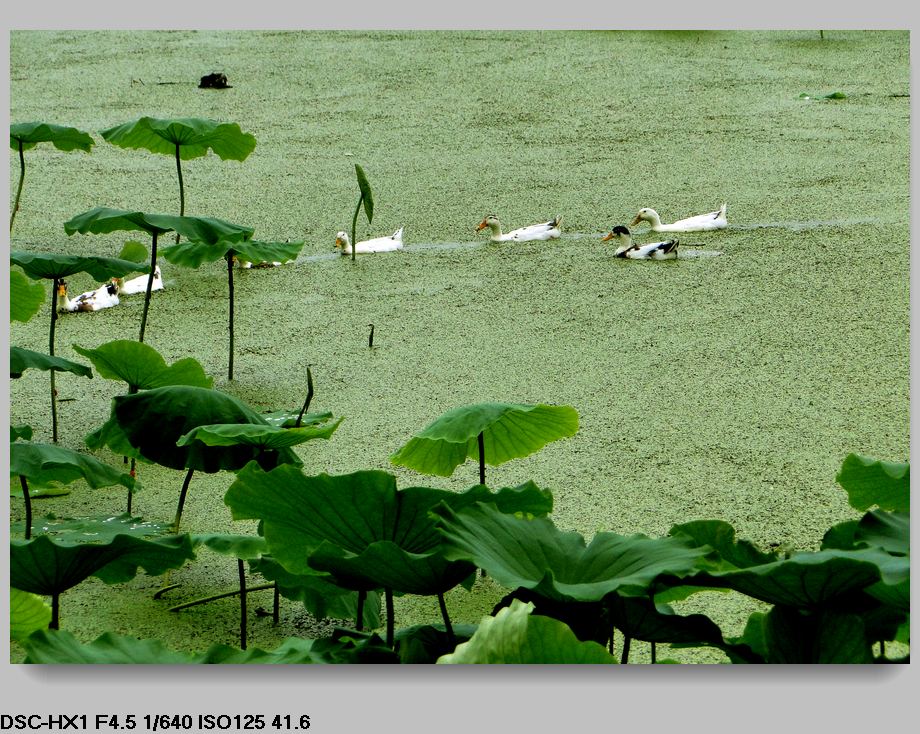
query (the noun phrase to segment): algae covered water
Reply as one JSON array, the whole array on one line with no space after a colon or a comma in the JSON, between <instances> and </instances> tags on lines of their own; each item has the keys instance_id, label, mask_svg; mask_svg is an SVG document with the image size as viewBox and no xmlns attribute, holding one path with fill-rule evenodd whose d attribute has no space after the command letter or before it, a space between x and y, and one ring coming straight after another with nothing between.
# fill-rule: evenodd
<instances>
[{"instance_id":1,"label":"algae covered water","mask_svg":"<svg viewBox=\"0 0 920 734\"><path fill-rule=\"evenodd\" d=\"M238 124L259 142L244 163L209 156L183 162L187 212L253 226L258 240L306 240L298 261L278 268L240 272L236 280L236 380L227 383L227 273L218 263L187 271L161 261L166 289L154 295L145 340L171 361L193 355L224 389L262 410L300 407L310 365L317 389L311 407L346 417L333 439L298 448L308 473L385 469L408 485L466 489L478 480L473 463L447 480L392 467L387 457L450 407L485 401L568 404L580 412L580 432L529 457L489 470L490 483L508 487L530 479L554 492L554 523L589 537L598 530L664 535L674 523L722 518L762 548L815 549L830 524L857 516L833 479L847 452L905 461L909 451L909 36L901 32L624 32L15 32L11 33L10 121L49 121L93 132L93 152L65 154L45 144L27 152L28 174L11 241L12 248L116 256L130 234L66 236L62 222L95 206L177 214L175 167L169 157L109 146L97 131L140 117L206 117ZM86 641L109 629L182 647L236 641L237 610L231 600L170 615L167 606L234 587L235 563L203 550L197 563L172 576L180 585L166 602L149 599L161 581L144 577L114 589L92 580L67 593L61 625ZM600 237L648 205L667 222L716 208L728 202L728 230L681 235L684 256L667 263L617 261ZM119 383L64 374L58 378L62 444L75 448L105 420ZM117 310L65 317L57 326L57 354L81 361L72 348L135 336L143 302L127 298ZM374 223L358 218L361 239L405 228L405 251L350 260L333 254L335 231L349 228L357 197L354 163L362 165L375 191ZM233 523L223 500L231 474L196 476L182 522L195 532L251 532L252 523ZM37 440L49 440L48 375L32 371L10 385L10 421L35 426ZM149 519L169 519L182 479L180 473L144 465L134 511ZM486 213L496 213L508 229L564 215L562 238L548 242L490 244L473 230ZM77 487L70 495L37 503L37 514L79 515L122 510L121 492ZM268 649L287 636L320 634L323 628L294 603L285 601L280 626L259 618L251 625L251 644ZM488 578L447 595L452 617L474 623L506 592ZM47 348L47 313L11 325L11 343L40 351ZM718 593L698 602L732 634L750 612ZM397 599L400 627L438 618L433 599ZM198 89L201 75L225 72L231 89ZM674 651L677 660L713 660L702 652ZM799 95L838 92L843 99L803 99ZM18 181L18 158L10 156L11 191ZM368 324L375 324L374 350L367 349ZM95 284L74 278L75 293ZM638 242L655 237L636 227Z\"/></svg>"}]
</instances>

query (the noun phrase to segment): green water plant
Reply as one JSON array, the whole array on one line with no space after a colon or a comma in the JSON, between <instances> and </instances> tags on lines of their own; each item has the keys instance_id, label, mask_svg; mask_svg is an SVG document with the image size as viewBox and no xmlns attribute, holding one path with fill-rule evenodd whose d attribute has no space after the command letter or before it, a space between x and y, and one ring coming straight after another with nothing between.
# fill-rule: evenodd
<instances>
[{"instance_id":1,"label":"green water plant","mask_svg":"<svg viewBox=\"0 0 920 734\"><path fill-rule=\"evenodd\" d=\"M172 385L114 397L110 417L102 427L87 437L87 444L94 449L107 446L117 453L186 472L179 498L173 529L178 531L187 492L194 472L239 471L251 460L268 469L286 463L301 465L300 460L283 439L267 438L273 433L281 432L286 429L264 432L254 441L240 440L225 442L219 437L212 445L187 434L200 427L221 424L247 424L271 428L263 417L237 398L213 389L184 385ZM314 426L307 426L294 436L329 437L331 430L324 434Z\"/></svg>"},{"instance_id":2,"label":"green water plant","mask_svg":"<svg viewBox=\"0 0 920 734\"><path fill-rule=\"evenodd\" d=\"M108 584L122 583L133 579L139 567L151 575L159 575L168 570L177 568L195 556L188 535L171 536L149 540L128 535L118 535L104 542L86 543L72 543L42 535L30 540L12 540L10 544L10 587L23 591L51 597L52 614L49 627L56 630L59 626L61 594L93 575Z\"/></svg>"},{"instance_id":3,"label":"green water plant","mask_svg":"<svg viewBox=\"0 0 920 734\"><path fill-rule=\"evenodd\" d=\"M451 476L455 469L469 458L478 459L480 484L485 484L485 464L496 466L513 459L525 457L537 451L550 442L574 435L578 429L578 412L570 406L530 405L491 402L453 408L433 422L390 457L393 464L408 467L425 474Z\"/></svg>"},{"instance_id":4,"label":"green water plant","mask_svg":"<svg viewBox=\"0 0 920 734\"><path fill-rule=\"evenodd\" d=\"M91 456L60 446L22 441L13 441L10 445L10 477L18 477L22 490L25 506L25 538L30 539L32 531L32 512L29 482L45 485L52 483L69 484L79 479L84 479L93 489L121 484L130 490L134 485L134 479L128 474L121 472Z\"/></svg>"},{"instance_id":5,"label":"green water plant","mask_svg":"<svg viewBox=\"0 0 920 734\"><path fill-rule=\"evenodd\" d=\"M419 486L398 490L395 476L381 471L362 471L339 476L325 474L307 476L293 466L280 466L267 472L252 464L240 471L224 498L235 519L259 519L272 556L291 573L329 576L338 586L362 592L384 589L387 614L387 645L394 645L393 592L437 596L446 631L451 635L451 624L444 601L444 592L465 581L471 581L476 567L466 560L448 560L441 552L441 539L428 512L439 503L461 507L482 499L503 511L546 515L552 508L551 496L531 483L493 493L479 485L462 494Z\"/></svg>"},{"instance_id":6,"label":"green water plant","mask_svg":"<svg viewBox=\"0 0 920 734\"><path fill-rule=\"evenodd\" d=\"M37 630L47 629L52 617L51 607L38 594L33 594L16 589L10 589L10 639L20 641L26 638Z\"/></svg>"},{"instance_id":7,"label":"green water plant","mask_svg":"<svg viewBox=\"0 0 920 734\"><path fill-rule=\"evenodd\" d=\"M234 327L235 295L233 268L234 257L251 262L283 262L295 259L303 247L304 242L267 242L244 239L239 241L209 238L205 241L188 242L164 248L163 256L172 263L183 267L198 268L203 262L213 262L223 258L226 262L229 306L228 313L229 346L228 353L228 380L234 380L234 355L235 331Z\"/></svg>"},{"instance_id":8,"label":"green water plant","mask_svg":"<svg viewBox=\"0 0 920 734\"><path fill-rule=\"evenodd\" d=\"M10 147L18 152L20 164L20 175L15 199L10 219L10 231L12 232L15 216L19 209L25 174L25 164L24 151L30 149L43 142L50 142L59 150L67 152L78 150L89 152L94 144L94 140L89 134L72 127L40 122L10 124Z\"/></svg>"},{"instance_id":9,"label":"green water plant","mask_svg":"<svg viewBox=\"0 0 920 734\"><path fill-rule=\"evenodd\" d=\"M359 164L355 164L355 172L360 192L359 197L352 220L351 233L352 252L351 257L353 263L355 262L357 249L356 228L358 215L363 205L368 224L372 224L374 206L373 193L369 182L363 169Z\"/></svg>"},{"instance_id":10,"label":"green water plant","mask_svg":"<svg viewBox=\"0 0 920 734\"><path fill-rule=\"evenodd\" d=\"M123 148L147 150L154 153L174 156L178 181L180 202L179 215L185 216L185 193L181 161L202 157L212 150L221 160L245 160L256 147L256 138L248 133L244 133L237 123L222 123L206 118L178 118L160 119L145 116L101 131L102 137L108 142ZM180 239L182 232L176 230L176 244Z\"/></svg>"},{"instance_id":11,"label":"green water plant","mask_svg":"<svg viewBox=\"0 0 920 734\"><path fill-rule=\"evenodd\" d=\"M52 281L52 290L49 335L49 355L54 358L55 350L55 327L58 316L58 290L65 277L82 272L87 272L98 281L105 281L112 277L120 277L129 273L146 269L136 263L116 258L40 253L14 250L10 252L10 260L14 265L18 265L28 277L34 280L47 279ZM52 427L52 440L56 443L58 439L57 396L55 385L55 371L52 367L50 371Z\"/></svg>"},{"instance_id":12,"label":"green water plant","mask_svg":"<svg viewBox=\"0 0 920 734\"><path fill-rule=\"evenodd\" d=\"M21 271L10 269L10 317L11 321L27 322L39 311L45 299L45 291L41 282L31 283Z\"/></svg>"}]
</instances>

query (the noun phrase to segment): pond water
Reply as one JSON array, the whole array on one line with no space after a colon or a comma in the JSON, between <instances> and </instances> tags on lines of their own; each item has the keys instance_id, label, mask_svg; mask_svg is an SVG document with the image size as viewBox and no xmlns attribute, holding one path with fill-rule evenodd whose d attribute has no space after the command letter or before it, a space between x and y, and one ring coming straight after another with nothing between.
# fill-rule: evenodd
<instances>
[{"instance_id":1,"label":"pond water","mask_svg":"<svg viewBox=\"0 0 920 734\"><path fill-rule=\"evenodd\" d=\"M307 473L391 470L402 487L421 484L462 490L477 482L473 464L462 466L447 480L392 467L387 457L450 407L484 401L569 404L580 412L580 433L527 458L490 469L490 482L509 487L531 479L554 492L554 523L589 537L598 530L659 535L690 519L722 518L759 546L816 549L827 526L857 516L833 478L849 451L902 461L909 453L909 101L895 95L909 91L908 34L896 32L837 32L821 43L813 32L583 33L243 32L16 32L11 33L11 121L45 120L93 131L98 143L89 155L41 146L27 152L28 173L11 247L113 256L140 233L66 236L62 222L95 206L177 213L178 199L172 159L106 144L97 131L144 115L211 118L236 122L259 141L244 163L208 156L183 162L187 212L254 226L257 239L306 241L294 264L236 273L236 380L227 383L227 282L220 263L186 271L161 260L166 289L153 297L146 338L169 362L193 355L226 391L262 410L300 407L310 365L317 388L311 408L346 417L333 439L299 447ZM172 577L180 586L163 602L149 599L160 581L143 577L113 589L91 580L63 597L62 625L87 640L109 629L186 646L236 641L236 606L230 600L169 615L167 606L234 586L236 564L203 550L200 561ZM646 205L670 221L729 202L729 229L684 235L680 259L671 263L618 262L599 237ZM62 444L75 448L106 419L119 383L60 376ZM136 336L143 299L126 298L118 309L64 317L57 325L57 354L82 361L71 348ZM335 232L349 226L357 199L354 163L361 163L375 192L374 223L357 220L360 240L406 226L406 251L349 259L331 251ZM233 477L218 473L195 478L182 524L195 531L252 532L253 523L234 523L221 500ZM473 238L474 226L491 210L515 226L564 213L563 237L552 242L490 244ZM10 386L10 422L33 424L38 441L50 436L47 374L28 374ZM180 473L143 465L135 510L149 520L169 518L182 481ZM83 488L37 504L36 513L87 514L121 510L121 492ZM488 577L447 595L450 612L459 622L477 622L505 592ZM268 649L288 635L317 635L324 627L288 601L278 628L261 618L252 623L252 644ZM735 635L752 609L727 594L695 599L681 608L705 609ZM11 326L11 343L38 350L47 349L47 313ZM438 618L435 599L397 599L397 623L405 626ZM233 89L200 91L195 84L220 59ZM798 94L845 90L848 99L804 105ZM713 652L675 651L672 656L689 661L720 660ZM74 291L94 286L87 276L72 278ZM10 157L11 192L18 181L18 159ZM375 349L366 348L369 323L375 324Z\"/></svg>"}]
</instances>

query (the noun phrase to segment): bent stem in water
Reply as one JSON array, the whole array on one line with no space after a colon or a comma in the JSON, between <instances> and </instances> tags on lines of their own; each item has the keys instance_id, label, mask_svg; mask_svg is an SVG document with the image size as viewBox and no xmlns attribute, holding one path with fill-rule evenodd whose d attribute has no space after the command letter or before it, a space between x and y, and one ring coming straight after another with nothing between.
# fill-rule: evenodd
<instances>
[{"instance_id":1,"label":"bent stem in water","mask_svg":"<svg viewBox=\"0 0 920 734\"><path fill-rule=\"evenodd\" d=\"M139 336L138 342L143 343L151 296L157 258L157 232L154 230L152 234L151 259L150 272L148 278Z\"/></svg>"},{"instance_id":2,"label":"bent stem in water","mask_svg":"<svg viewBox=\"0 0 920 734\"><path fill-rule=\"evenodd\" d=\"M240 590L240 645L242 650L247 650L247 596L245 568L243 559L238 559L238 567Z\"/></svg>"},{"instance_id":3,"label":"bent stem in water","mask_svg":"<svg viewBox=\"0 0 920 734\"><path fill-rule=\"evenodd\" d=\"M25 517L24 521L25 525L25 531L24 536L26 540L31 539L32 519L32 507L28 484L25 476L20 475L19 477L24 499L25 509Z\"/></svg>"},{"instance_id":4,"label":"bent stem in water","mask_svg":"<svg viewBox=\"0 0 920 734\"><path fill-rule=\"evenodd\" d=\"M175 154L180 196L180 216L184 216L185 203L183 178L181 169L180 152L180 145L176 142L175 150ZM177 231L176 234L175 243L178 244L180 240L180 235Z\"/></svg>"},{"instance_id":5,"label":"bent stem in water","mask_svg":"<svg viewBox=\"0 0 920 734\"><path fill-rule=\"evenodd\" d=\"M449 642L452 646L456 646L456 640L452 626L449 618L443 593L439 592L437 596L442 617L444 621Z\"/></svg>"},{"instance_id":6,"label":"bent stem in water","mask_svg":"<svg viewBox=\"0 0 920 734\"><path fill-rule=\"evenodd\" d=\"M49 353L54 358L55 328L57 317L57 304L58 290L64 280L55 277L53 281L51 305L51 320L49 334ZM56 405L56 392L55 369L50 370L51 401L52 417L52 439L54 443L58 443L58 421Z\"/></svg>"},{"instance_id":7,"label":"bent stem in water","mask_svg":"<svg viewBox=\"0 0 920 734\"><path fill-rule=\"evenodd\" d=\"M233 255L229 250L225 257L227 262L228 282L229 304L229 347L228 370L228 380L233 381L234 351L234 292L233 269Z\"/></svg>"},{"instance_id":8,"label":"bent stem in water","mask_svg":"<svg viewBox=\"0 0 920 734\"><path fill-rule=\"evenodd\" d=\"M176 515L172 529L175 534L178 534L181 518L186 497L190 482L194 472L194 468L189 468L182 486L178 503Z\"/></svg>"},{"instance_id":9,"label":"bent stem in water","mask_svg":"<svg viewBox=\"0 0 920 734\"><path fill-rule=\"evenodd\" d=\"M302 418L308 409L314 393L314 389L311 369L308 365L307 372L308 390L304 404L298 416L295 427L299 428L301 424Z\"/></svg>"}]
</instances>

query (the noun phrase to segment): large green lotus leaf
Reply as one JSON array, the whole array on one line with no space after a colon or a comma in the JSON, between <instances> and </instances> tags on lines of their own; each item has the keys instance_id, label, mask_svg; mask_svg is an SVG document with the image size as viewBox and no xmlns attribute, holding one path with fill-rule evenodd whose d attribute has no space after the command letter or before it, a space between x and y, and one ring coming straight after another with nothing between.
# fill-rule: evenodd
<instances>
[{"instance_id":1,"label":"large green lotus leaf","mask_svg":"<svg viewBox=\"0 0 920 734\"><path fill-rule=\"evenodd\" d=\"M909 463L882 461L856 454L851 454L846 457L836 479L848 494L849 505L859 510L866 510L877 504L881 509L900 512L909 512L910 502Z\"/></svg>"},{"instance_id":2,"label":"large green lotus leaf","mask_svg":"<svg viewBox=\"0 0 920 734\"><path fill-rule=\"evenodd\" d=\"M37 352L17 347L10 347L10 377L15 379L21 377L25 370L30 369L65 371L81 376L92 378L92 370L86 366L66 359Z\"/></svg>"},{"instance_id":3,"label":"large green lotus leaf","mask_svg":"<svg viewBox=\"0 0 920 734\"><path fill-rule=\"evenodd\" d=\"M667 534L674 537L684 537L692 540L694 544L700 546L707 545L716 551L722 563L714 564L712 568L745 568L779 560L776 553L763 553L747 540L735 540L735 529L727 522L716 520L696 521L673 526Z\"/></svg>"},{"instance_id":4,"label":"large green lotus leaf","mask_svg":"<svg viewBox=\"0 0 920 734\"><path fill-rule=\"evenodd\" d=\"M52 615L50 607L40 596L16 589L10 589L10 637L14 640L23 640L35 631L48 628Z\"/></svg>"},{"instance_id":5,"label":"large green lotus leaf","mask_svg":"<svg viewBox=\"0 0 920 734\"><path fill-rule=\"evenodd\" d=\"M52 481L67 484L82 478L93 488L105 487L119 484L129 489L134 488L135 480L130 475L102 462L95 458L58 445L16 441L10 444L10 476L18 475L41 484L47 484Z\"/></svg>"},{"instance_id":6,"label":"large green lotus leaf","mask_svg":"<svg viewBox=\"0 0 920 734\"><path fill-rule=\"evenodd\" d=\"M333 574L339 583L356 589L374 589L386 586L405 593L435 593L446 590L468 576L473 569L466 563L447 563L439 557L440 537L428 512L439 503L464 505L485 498L510 511L547 511L552 499L533 485L492 493L484 487L477 487L465 494L420 487L397 490L395 477L383 471L365 471L339 476L306 476L294 468L281 466L267 473L252 464L241 471L225 497L235 519L260 519L273 556L292 573L309 573L311 568L321 568Z\"/></svg>"},{"instance_id":7,"label":"large green lotus leaf","mask_svg":"<svg viewBox=\"0 0 920 734\"><path fill-rule=\"evenodd\" d=\"M149 260L149 254L145 245L140 242L133 240L129 240L124 243L123 249L118 254L119 258L136 262L145 262Z\"/></svg>"},{"instance_id":8,"label":"large green lotus leaf","mask_svg":"<svg viewBox=\"0 0 920 734\"><path fill-rule=\"evenodd\" d=\"M115 516L106 516L70 518L61 518L50 514L41 518L33 519L33 532L36 536L40 534L53 538L58 545L70 545L90 543L110 542L118 535L127 535L139 538L157 538L173 535L171 524L146 521L142 518L123 514ZM24 530L22 523L12 523L10 532L17 533Z\"/></svg>"},{"instance_id":9,"label":"large green lotus leaf","mask_svg":"<svg viewBox=\"0 0 920 734\"><path fill-rule=\"evenodd\" d=\"M281 410L260 414L266 422L270 425L278 427L290 428L297 427L297 421L300 411ZM328 421L332 418L332 412L319 412L315 413L304 413L300 422L300 426L314 425Z\"/></svg>"},{"instance_id":10,"label":"large green lotus leaf","mask_svg":"<svg viewBox=\"0 0 920 734\"><path fill-rule=\"evenodd\" d=\"M483 432L483 443L486 463L495 466L516 458L525 457L537 451L549 442L574 435L578 429L578 413L570 406L526 405L499 403L483 403L453 409L444 414L414 437L390 458L394 464L408 467L427 474L450 476L457 467L469 458L479 458L478 435Z\"/></svg>"},{"instance_id":11,"label":"large green lotus leaf","mask_svg":"<svg viewBox=\"0 0 920 734\"><path fill-rule=\"evenodd\" d=\"M899 585L909 578L909 558L891 555L875 547L855 550L827 549L812 553L794 553L787 559L739 570L719 572L700 571L692 576L688 583L733 589L756 599L772 604L803 608L817 607L880 582L885 586L891 587Z\"/></svg>"},{"instance_id":12,"label":"large green lotus leaf","mask_svg":"<svg viewBox=\"0 0 920 734\"><path fill-rule=\"evenodd\" d=\"M822 539L821 550L834 548L844 550L850 550L854 549L856 544L855 535L859 521L855 520L849 520L831 526L825 533Z\"/></svg>"},{"instance_id":13,"label":"large green lotus leaf","mask_svg":"<svg viewBox=\"0 0 920 734\"><path fill-rule=\"evenodd\" d=\"M194 662L195 654L168 650L159 640L142 640L106 632L91 643L82 644L69 632L62 630L45 630L34 634L22 644L27 653L23 662L30 664L186 664Z\"/></svg>"},{"instance_id":14,"label":"large green lotus leaf","mask_svg":"<svg viewBox=\"0 0 920 734\"><path fill-rule=\"evenodd\" d=\"M177 442L177 446L186 446L198 441L208 446L231 446L244 445L276 450L291 447L313 439L329 439L341 422L341 419L323 426L307 426L287 429L268 425L242 424L219 424L199 426L181 437Z\"/></svg>"},{"instance_id":15,"label":"large green lotus leaf","mask_svg":"<svg viewBox=\"0 0 920 734\"><path fill-rule=\"evenodd\" d=\"M612 591L627 590L633 593L647 589L662 574L679 577L695 569L707 550L689 547L687 541L677 538L652 539L641 535L623 536L610 532L597 533L588 546L580 533L559 531L547 517L530 519L502 513L483 503L475 503L456 512L443 504L435 509L446 546L444 553L451 560L468 559L485 570L499 583L507 587L532 589L544 597L555 600L598 601Z\"/></svg>"},{"instance_id":16,"label":"large green lotus leaf","mask_svg":"<svg viewBox=\"0 0 920 734\"><path fill-rule=\"evenodd\" d=\"M284 262L296 259L305 242L268 242L245 240L240 242L227 241L211 242L185 242L163 248L162 253L166 260L181 267L197 268L205 262L214 262L223 258L230 252L249 262Z\"/></svg>"},{"instance_id":17,"label":"large green lotus leaf","mask_svg":"<svg viewBox=\"0 0 920 734\"><path fill-rule=\"evenodd\" d=\"M908 577L899 582L892 584L887 584L883 582L879 582L866 588L866 593L881 602L895 609L909 614L910 610L910 581Z\"/></svg>"},{"instance_id":18,"label":"large green lotus leaf","mask_svg":"<svg viewBox=\"0 0 920 734\"><path fill-rule=\"evenodd\" d=\"M45 297L44 286L40 283L30 283L23 273L17 270L10 270L10 319L25 322L37 313L44 301Z\"/></svg>"},{"instance_id":19,"label":"large green lotus leaf","mask_svg":"<svg viewBox=\"0 0 920 734\"><path fill-rule=\"evenodd\" d=\"M113 277L120 277L133 272L149 272L149 266L115 258L56 254L19 251L10 251L10 261L22 268L26 275L33 279L61 279L80 272L87 272L98 281L106 281Z\"/></svg>"},{"instance_id":20,"label":"large green lotus leaf","mask_svg":"<svg viewBox=\"0 0 920 734\"><path fill-rule=\"evenodd\" d=\"M23 150L31 149L41 142L51 142L57 149L68 152L78 149L89 153L94 143L93 138L87 133L73 127L37 122L10 124L10 147L17 151L21 142Z\"/></svg>"},{"instance_id":21,"label":"large green lotus leaf","mask_svg":"<svg viewBox=\"0 0 920 734\"><path fill-rule=\"evenodd\" d=\"M82 234L92 233L97 234L111 233L117 231L144 231L151 235L155 234L159 235L171 231L171 227L167 224L156 220L158 215L137 211L117 209L106 207L96 207L73 217L63 225L68 236L78 232Z\"/></svg>"},{"instance_id":22,"label":"large green lotus leaf","mask_svg":"<svg viewBox=\"0 0 920 734\"><path fill-rule=\"evenodd\" d=\"M222 243L239 243L251 238L254 233L254 228L232 223L221 219L208 217L195 217L159 214L154 216L156 222L169 227L190 241L215 245Z\"/></svg>"},{"instance_id":23,"label":"large green lotus leaf","mask_svg":"<svg viewBox=\"0 0 920 734\"><path fill-rule=\"evenodd\" d=\"M906 514L879 510L871 510L859 521L854 534L854 540L859 543L864 543L870 546L881 548L890 553L894 554L907 555L910 551L910 516Z\"/></svg>"},{"instance_id":24,"label":"large green lotus leaf","mask_svg":"<svg viewBox=\"0 0 920 734\"><path fill-rule=\"evenodd\" d=\"M317 618L350 619L357 620L358 592L340 587L334 583L325 575L314 575L322 572L314 571L309 574L293 574L288 571L271 556L264 555L249 562L250 569L262 575L266 580L275 582L281 595L290 600L301 602L310 614ZM375 591L367 591L363 609L364 627L372 629L381 626L381 595Z\"/></svg>"},{"instance_id":25,"label":"large green lotus leaf","mask_svg":"<svg viewBox=\"0 0 920 734\"><path fill-rule=\"evenodd\" d=\"M189 536L184 535L148 540L127 535L117 535L110 541L100 544L63 544L43 535L28 541L12 540L10 544L10 585L21 590L44 595L54 595L65 591L93 575L110 584L128 581L136 576L138 567L142 567L149 575L159 575L170 569L178 568L194 556Z\"/></svg>"},{"instance_id":26,"label":"large green lotus leaf","mask_svg":"<svg viewBox=\"0 0 920 734\"><path fill-rule=\"evenodd\" d=\"M288 447L265 453L255 447L240 445L226 447L208 446L197 440L186 446L177 446L176 442L184 435L198 426L220 423L247 423L265 425L264 421L253 409L232 396L215 390L191 386L167 386L114 397L109 421L100 429L87 437L87 443L92 449L107 444L115 452L122 452L126 443L146 460L175 469L192 468L210 473L222 470L238 470L254 459L270 467L280 463L301 464L300 460Z\"/></svg>"},{"instance_id":27,"label":"large green lotus leaf","mask_svg":"<svg viewBox=\"0 0 920 734\"><path fill-rule=\"evenodd\" d=\"M256 146L256 138L251 134L243 133L237 123L220 123L206 118L182 118L162 119L143 117L137 120L128 122L99 132L106 141L123 148L142 149L175 157L177 145L182 161L205 156L210 149L223 160L230 159L240 161L245 160Z\"/></svg>"},{"instance_id":28,"label":"large green lotus leaf","mask_svg":"<svg viewBox=\"0 0 920 734\"><path fill-rule=\"evenodd\" d=\"M453 637L449 636L443 624L436 625L417 625L412 627L396 630L394 637L394 649L398 652L401 664L429 664L436 663L438 658L454 651L457 644L468 641L476 632L478 625L458 624L452 624Z\"/></svg>"},{"instance_id":29,"label":"large green lotus leaf","mask_svg":"<svg viewBox=\"0 0 920 734\"><path fill-rule=\"evenodd\" d=\"M616 662L602 646L593 641L580 642L571 630L564 624L552 618L531 614L534 605L515 600L510 607L504 608L493 617L483 618L476 632L470 640L457 646L455 651L438 659L438 664L612 664Z\"/></svg>"},{"instance_id":30,"label":"large green lotus leaf","mask_svg":"<svg viewBox=\"0 0 920 734\"><path fill-rule=\"evenodd\" d=\"M95 349L84 348L73 343L74 350L90 360L97 371L103 378L123 381L130 385L143 390L172 385L188 385L206 388L213 387L213 378L206 375L200 363L192 357L182 359L168 366L162 356L152 346L132 340L115 340L103 344Z\"/></svg>"}]
</instances>

